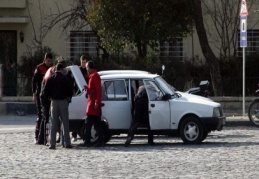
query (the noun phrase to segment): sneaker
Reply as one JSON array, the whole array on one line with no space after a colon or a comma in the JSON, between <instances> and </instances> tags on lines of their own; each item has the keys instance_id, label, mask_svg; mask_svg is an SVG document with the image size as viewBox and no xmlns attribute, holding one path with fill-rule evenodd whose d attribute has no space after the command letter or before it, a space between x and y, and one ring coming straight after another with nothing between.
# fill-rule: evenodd
<instances>
[{"instance_id":1,"label":"sneaker","mask_svg":"<svg viewBox=\"0 0 259 179\"><path fill-rule=\"evenodd\" d=\"M77 140L77 138L72 138L72 142L76 142Z\"/></svg>"}]
</instances>

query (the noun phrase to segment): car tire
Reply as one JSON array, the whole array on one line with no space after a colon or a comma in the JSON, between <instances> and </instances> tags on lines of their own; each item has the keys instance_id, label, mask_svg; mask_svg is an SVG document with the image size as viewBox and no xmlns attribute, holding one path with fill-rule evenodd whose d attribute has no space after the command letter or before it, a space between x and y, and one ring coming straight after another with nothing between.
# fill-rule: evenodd
<instances>
[{"instance_id":1,"label":"car tire","mask_svg":"<svg viewBox=\"0 0 259 179\"><path fill-rule=\"evenodd\" d=\"M196 117L191 116L189 117L184 118L180 126L180 136L184 143L189 144L198 144L202 142L206 137L205 138L204 132L205 132L201 123Z\"/></svg>"},{"instance_id":2,"label":"car tire","mask_svg":"<svg viewBox=\"0 0 259 179\"><path fill-rule=\"evenodd\" d=\"M102 121L102 127L103 137L104 143L110 142L109 141L111 138L111 136L109 132L109 129L107 121ZM92 126L91 133L91 144L95 144L96 143L98 138L97 133L94 127L95 126ZM85 140L84 138L86 123L84 123L80 131L79 136L84 140Z\"/></svg>"}]
</instances>

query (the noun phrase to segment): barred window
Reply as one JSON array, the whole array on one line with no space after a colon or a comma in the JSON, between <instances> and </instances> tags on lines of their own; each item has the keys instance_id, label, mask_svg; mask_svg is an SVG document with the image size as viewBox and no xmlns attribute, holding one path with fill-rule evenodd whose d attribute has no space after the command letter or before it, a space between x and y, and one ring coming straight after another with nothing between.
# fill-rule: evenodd
<instances>
[{"instance_id":1,"label":"barred window","mask_svg":"<svg viewBox=\"0 0 259 179\"><path fill-rule=\"evenodd\" d=\"M66 53L67 60L68 59L72 61L79 60L81 55L86 55L90 57L96 57L97 55L97 48L96 50L97 42L97 38L95 34L91 31L71 31L70 34L68 41L67 39L66 51L67 55Z\"/></svg>"},{"instance_id":2,"label":"barred window","mask_svg":"<svg viewBox=\"0 0 259 179\"><path fill-rule=\"evenodd\" d=\"M245 49L246 54L259 54L259 30L247 30L247 47ZM240 47L240 30L238 33L238 38L239 36L238 41L238 56L241 57L243 55L242 50L243 48Z\"/></svg>"},{"instance_id":3,"label":"barred window","mask_svg":"<svg viewBox=\"0 0 259 179\"><path fill-rule=\"evenodd\" d=\"M169 41L165 41L160 43L160 58L176 58L183 59L185 54L186 54L186 41L182 38L175 38Z\"/></svg>"}]
</instances>

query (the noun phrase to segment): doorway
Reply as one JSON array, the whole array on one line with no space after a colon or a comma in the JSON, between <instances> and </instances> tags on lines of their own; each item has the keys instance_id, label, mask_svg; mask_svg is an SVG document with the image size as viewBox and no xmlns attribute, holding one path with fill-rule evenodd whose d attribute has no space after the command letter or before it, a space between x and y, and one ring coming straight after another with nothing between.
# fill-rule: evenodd
<instances>
[{"instance_id":1,"label":"doorway","mask_svg":"<svg viewBox=\"0 0 259 179\"><path fill-rule=\"evenodd\" d=\"M5 96L16 96L17 94L17 31L13 30L2 30L4 31L0 31L0 64L2 64L3 75L2 82L2 95Z\"/></svg>"}]
</instances>

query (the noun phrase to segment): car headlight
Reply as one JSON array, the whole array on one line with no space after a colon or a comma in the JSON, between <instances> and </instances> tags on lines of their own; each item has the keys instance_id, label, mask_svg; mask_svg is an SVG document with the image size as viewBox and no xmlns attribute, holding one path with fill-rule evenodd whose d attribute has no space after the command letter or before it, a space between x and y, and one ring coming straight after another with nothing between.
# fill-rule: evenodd
<instances>
[{"instance_id":1,"label":"car headlight","mask_svg":"<svg viewBox=\"0 0 259 179\"><path fill-rule=\"evenodd\" d=\"M222 116L223 113L221 108L219 107L215 107L213 110L213 117L218 117Z\"/></svg>"}]
</instances>

